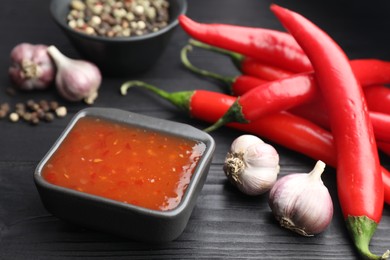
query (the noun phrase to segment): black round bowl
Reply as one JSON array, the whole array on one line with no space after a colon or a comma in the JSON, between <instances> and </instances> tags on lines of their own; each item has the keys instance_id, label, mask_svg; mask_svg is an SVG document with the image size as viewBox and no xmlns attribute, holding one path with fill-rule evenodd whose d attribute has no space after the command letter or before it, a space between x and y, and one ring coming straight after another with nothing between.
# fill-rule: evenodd
<instances>
[{"instance_id":1,"label":"black round bowl","mask_svg":"<svg viewBox=\"0 0 390 260\"><path fill-rule=\"evenodd\" d=\"M81 56L86 59L94 63L102 70L103 74L110 76L122 76L139 74L145 71L154 65L168 44L174 30L178 23L178 16L185 13L187 9L187 4L186 0L169 0L170 4L169 10L170 20L168 25L159 31L140 36L120 37L116 37L112 38L100 36L91 36L74 30L67 25L67 16L69 12L71 0L52 0L50 7L51 13L56 23L60 26Z\"/></svg>"}]
</instances>

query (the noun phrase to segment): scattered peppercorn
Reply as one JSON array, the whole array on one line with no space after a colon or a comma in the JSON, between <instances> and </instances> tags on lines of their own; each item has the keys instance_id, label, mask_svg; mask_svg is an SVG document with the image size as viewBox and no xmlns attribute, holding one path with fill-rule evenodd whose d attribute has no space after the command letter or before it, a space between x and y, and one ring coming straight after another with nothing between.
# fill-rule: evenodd
<instances>
[{"instance_id":1,"label":"scattered peppercorn","mask_svg":"<svg viewBox=\"0 0 390 260\"><path fill-rule=\"evenodd\" d=\"M67 113L67 110L65 106L62 106L58 107L55 111L56 115L58 116L56 117L65 117Z\"/></svg>"},{"instance_id":2,"label":"scattered peppercorn","mask_svg":"<svg viewBox=\"0 0 390 260\"><path fill-rule=\"evenodd\" d=\"M58 102L54 101L51 101L49 104L51 110L54 110L52 111L56 110L59 106Z\"/></svg>"},{"instance_id":3,"label":"scattered peppercorn","mask_svg":"<svg viewBox=\"0 0 390 260\"><path fill-rule=\"evenodd\" d=\"M45 119L44 117L45 121L49 122L53 121L55 117L53 113L52 112L49 112L45 113Z\"/></svg>"},{"instance_id":4,"label":"scattered peppercorn","mask_svg":"<svg viewBox=\"0 0 390 260\"><path fill-rule=\"evenodd\" d=\"M48 112L50 109L50 107L48 101L44 100L42 100L40 101L39 102L40 107L44 112Z\"/></svg>"},{"instance_id":5,"label":"scattered peppercorn","mask_svg":"<svg viewBox=\"0 0 390 260\"><path fill-rule=\"evenodd\" d=\"M37 125L40 121L38 117L36 117L38 116L33 114L33 117L32 115L30 123L34 125Z\"/></svg>"},{"instance_id":6,"label":"scattered peppercorn","mask_svg":"<svg viewBox=\"0 0 390 260\"><path fill-rule=\"evenodd\" d=\"M13 112L11 114L10 112L9 118L11 122L17 122L19 119L19 115L17 113Z\"/></svg>"},{"instance_id":7,"label":"scattered peppercorn","mask_svg":"<svg viewBox=\"0 0 390 260\"><path fill-rule=\"evenodd\" d=\"M169 21L169 2L166 0L134 0L130 1L110 0L72 0L70 4L70 9L67 18L68 25L73 29L89 35L95 35L107 37L121 37L138 36L158 31L167 26Z\"/></svg>"},{"instance_id":8,"label":"scattered peppercorn","mask_svg":"<svg viewBox=\"0 0 390 260\"><path fill-rule=\"evenodd\" d=\"M41 100L37 102L33 100L29 100L23 103L21 102L16 103L11 111L10 103L4 103L0 104L0 119L8 117L11 122L17 122L21 120L28 123L32 125L38 125L41 121L50 122L54 120L57 116L58 118L65 117L67 113L67 109L63 106L59 106L58 101L53 101Z\"/></svg>"},{"instance_id":9,"label":"scattered peppercorn","mask_svg":"<svg viewBox=\"0 0 390 260\"><path fill-rule=\"evenodd\" d=\"M2 119L6 117L7 116L7 112L3 111L5 110L0 110L0 119Z\"/></svg>"},{"instance_id":10,"label":"scattered peppercorn","mask_svg":"<svg viewBox=\"0 0 390 260\"><path fill-rule=\"evenodd\" d=\"M30 122L32 117L32 114L29 112L26 113L25 112L22 116L25 121Z\"/></svg>"},{"instance_id":11,"label":"scattered peppercorn","mask_svg":"<svg viewBox=\"0 0 390 260\"><path fill-rule=\"evenodd\" d=\"M5 111L8 112L10 108L9 104L7 103L3 103L0 105L0 109Z\"/></svg>"}]
</instances>

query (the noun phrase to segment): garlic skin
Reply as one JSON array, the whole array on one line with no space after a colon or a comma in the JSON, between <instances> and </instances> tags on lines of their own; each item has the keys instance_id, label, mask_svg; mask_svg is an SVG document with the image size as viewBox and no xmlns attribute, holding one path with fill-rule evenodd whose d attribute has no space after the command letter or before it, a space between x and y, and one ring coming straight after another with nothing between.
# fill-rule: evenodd
<instances>
[{"instance_id":1,"label":"garlic skin","mask_svg":"<svg viewBox=\"0 0 390 260\"><path fill-rule=\"evenodd\" d=\"M275 217L279 222L282 227L289 229L303 236L312 236L325 230L332 220L333 212L333 203L328 190L321 180L321 175L325 167L325 163L318 161L313 170L308 174L300 173L290 174L283 177L278 180L270 191L269 201L269 205Z\"/></svg>"},{"instance_id":2,"label":"garlic skin","mask_svg":"<svg viewBox=\"0 0 390 260\"><path fill-rule=\"evenodd\" d=\"M56 64L58 72L55 79L57 90L62 97L69 101L79 101L84 100L88 104L92 104L98 95L98 90L101 84L102 78L101 73L97 66L87 61L71 59L62 54L55 46L48 46L48 52Z\"/></svg>"},{"instance_id":3,"label":"garlic skin","mask_svg":"<svg viewBox=\"0 0 390 260\"><path fill-rule=\"evenodd\" d=\"M230 182L238 188L242 192L248 195L254 196L262 194L270 190L276 181L280 169L279 162L279 156L274 147L264 142L256 136L252 135L242 135L233 141L230 150L227 154L223 169Z\"/></svg>"},{"instance_id":4,"label":"garlic skin","mask_svg":"<svg viewBox=\"0 0 390 260\"><path fill-rule=\"evenodd\" d=\"M46 89L53 83L56 71L54 64L47 52L48 46L40 44L36 45L25 43L20 43L13 48L10 54L11 64L8 71L9 75L15 86L22 90Z\"/></svg>"}]
</instances>

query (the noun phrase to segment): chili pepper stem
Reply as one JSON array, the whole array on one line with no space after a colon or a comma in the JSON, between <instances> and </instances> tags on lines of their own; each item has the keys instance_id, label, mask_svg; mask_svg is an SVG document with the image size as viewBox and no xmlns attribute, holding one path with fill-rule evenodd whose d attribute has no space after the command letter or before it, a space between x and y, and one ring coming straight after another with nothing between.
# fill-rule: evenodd
<instances>
[{"instance_id":1,"label":"chili pepper stem","mask_svg":"<svg viewBox=\"0 0 390 260\"><path fill-rule=\"evenodd\" d=\"M122 95L126 95L129 88L136 87L141 87L146 89L154 93L160 97L168 101L180 109L186 112L189 112L189 103L194 92L195 91L183 91L171 93L167 92L152 85L141 81L128 81L124 83L120 86L120 91Z\"/></svg>"},{"instance_id":2,"label":"chili pepper stem","mask_svg":"<svg viewBox=\"0 0 390 260\"><path fill-rule=\"evenodd\" d=\"M228 87L229 92L232 92L232 84L234 83L235 79L234 77L225 77L216 73L215 73L195 67L189 60L188 57L188 52L193 50L192 46L190 45L186 45L181 51L181 60L183 65L188 69L194 73L202 76L216 80L223 83L224 84Z\"/></svg>"},{"instance_id":3,"label":"chili pepper stem","mask_svg":"<svg viewBox=\"0 0 390 260\"><path fill-rule=\"evenodd\" d=\"M190 39L189 42L193 46L208 50L228 56L231 60L238 70L241 70L241 64L245 57L242 55L238 53L234 52L224 49L212 46L196 40L192 39Z\"/></svg>"},{"instance_id":4,"label":"chili pepper stem","mask_svg":"<svg viewBox=\"0 0 390 260\"><path fill-rule=\"evenodd\" d=\"M364 256L367 259L387 259L390 255L390 251L388 250L381 256L376 255L370 252L369 247L369 243L377 227L377 223L365 216L349 216L346 220L347 228L352 236L355 245L360 254Z\"/></svg>"},{"instance_id":5,"label":"chili pepper stem","mask_svg":"<svg viewBox=\"0 0 390 260\"><path fill-rule=\"evenodd\" d=\"M241 97L238 97L233 104L224 115L220 118L212 125L203 130L206 132L210 132L213 131L226 124L232 122L245 123L249 123L249 121L243 116L242 109L241 105L238 102L240 98Z\"/></svg>"}]
</instances>

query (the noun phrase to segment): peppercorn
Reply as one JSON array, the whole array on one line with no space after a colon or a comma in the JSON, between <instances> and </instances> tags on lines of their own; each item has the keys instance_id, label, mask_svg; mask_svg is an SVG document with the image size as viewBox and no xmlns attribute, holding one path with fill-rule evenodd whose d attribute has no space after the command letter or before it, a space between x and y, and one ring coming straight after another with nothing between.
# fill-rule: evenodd
<instances>
[{"instance_id":1,"label":"peppercorn","mask_svg":"<svg viewBox=\"0 0 390 260\"><path fill-rule=\"evenodd\" d=\"M12 123L13 122L17 122L19 119L19 115L17 113L13 112L9 115L9 118Z\"/></svg>"},{"instance_id":2,"label":"peppercorn","mask_svg":"<svg viewBox=\"0 0 390 260\"><path fill-rule=\"evenodd\" d=\"M7 116L7 112L4 110L0 109L0 119L2 119L6 117Z\"/></svg>"},{"instance_id":3,"label":"peppercorn","mask_svg":"<svg viewBox=\"0 0 390 260\"><path fill-rule=\"evenodd\" d=\"M39 124L40 120L37 115L33 113L31 119L30 123L33 125L35 125Z\"/></svg>"},{"instance_id":4,"label":"peppercorn","mask_svg":"<svg viewBox=\"0 0 390 260\"><path fill-rule=\"evenodd\" d=\"M36 114L39 119L43 119L45 117L45 113L42 108L39 108L36 112Z\"/></svg>"},{"instance_id":5,"label":"peppercorn","mask_svg":"<svg viewBox=\"0 0 390 260\"><path fill-rule=\"evenodd\" d=\"M65 117L67 113L67 111L66 107L62 106L58 107L56 110L55 108L55 112L57 116L58 117Z\"/></svg>"},{"instance_id":6,"label":"peppercorn","mask_svg":"<svg viewBox=\"0 0 390 260\"><path fill-rule=\"evenodd\" d=\"M2 103L0 106L0 119L2 119L6 117L7 117L9 110L9 104L7 103Z\"/></svg>"},{"instance_id":7,"label":"peppercorn","mask_svg":"<svg viewBox=\"0 0 390 260\"><path fill-rule=\"evenodd\" d=\"M23 115L25 113L26 109L26 105L22 103L17 103L15 106L15 112L19 114L19 115Z\"/></svg>"},{"instance_id":8,"label":"peppercorn","mask_svg":"<svg viewBox=\"0 0 390 260\"><path fill-rule=\"evenodd\" d=\"M169 19L169 2L166 0L135 0L123 2L119 0L101 1L79 0L72 0L70 4L70 10L67 16L67 22L69 27L75 30L91 35L95 35L107 37L127 37L135 35L142 35L155 32L167 26Z\"/></svg>"},{"instance_id":9,"label":"peppercorn","mask_svg":"<svg viewBox=\"0 0 390 260\"><path fill-rule=\"evenodd\" d=\"M10 108L9 104L7 103L3 103L0 105L0 109L5 111L8 112Z\"/></svg>"},{"instance_id":10,"label":"peppercorn","mask_svg":"<svg viewBox=\"0 0 390 260\"><path fill-rule=\"evenodd\" d=\"M50 110L50 106L48 102L49 101L44 100L40 100L42 101L39 101L39 104L41 108L44 112L46 112Z\"/></svg>"},{"instance_id":11,"label":"peppercorn","mask_svg":"<svg viewBox=\"0 0 390 260\"><path fill-rule=\"evenodd\" d=\"M50 105L50 109L53 110L57 109L59 105L58 102L54 101L52 101L48 104Z\"/></svg>"},{"instance_id":12,"label":"peppercorn","mask_svg":"<svg viewBox=\"0 0 390 260\"><path fill-rule=\"evenodd\" d=\"M13 110L11 110L9 103L4 103L0 104L0 119L8 117L11 122L17 122L21 119L25 122L29 123L32 125L38 125L41 121L52 122L55 118L54 112L58 118L65 117L67 113L67 109L63 106L59 106L58 101L53 101L41 100L37 102L31 99L23 103L21 102L16 103Z\"/></svg>"},{"instance_id":13,"label":"peppercorn","mask_svg":"<svg viewBox=\"0 0 390 260\"><path fill-rule=\"evenodd\" d=\"M49 122L53 121L55 117L53 113L52 112L49 112L45 113L45 118L44 116L45 121Z\"/></svg>"},{"instance_id":14,"label":"peppercorn","mask_svg":"<svg viewBox=\"0 0 390 260\"><path fill-rule=\"evenodd\" d=\"M32 117L30 112L27 112L23 114L23 119L28 122L32 121L31 120L31 116Z\"/></svg>"},{"instance_id":15,"label":"peppercorn","mask_svg":"<svg viewBox=\"0 0 390 260\"><path fill-rule=\"evenodd\" d=\"M82 1L78 0L72 0L71 3L71 7L76 10L81 11L83 11L86 7L84 3Z\"/></svg>"}]
</instances>

